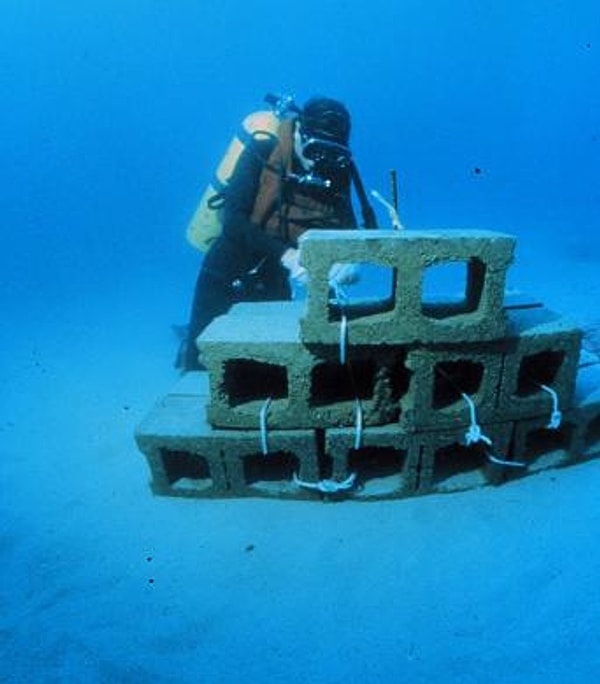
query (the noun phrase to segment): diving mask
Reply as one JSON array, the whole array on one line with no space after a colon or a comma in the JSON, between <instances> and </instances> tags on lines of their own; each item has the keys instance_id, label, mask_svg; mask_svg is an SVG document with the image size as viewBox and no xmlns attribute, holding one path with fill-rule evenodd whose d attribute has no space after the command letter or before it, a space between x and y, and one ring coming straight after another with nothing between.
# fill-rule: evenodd
<instances>
[{"instance_id":1,"label":"diving mask","mask_svg":"<svg viewBox=\"0 0 600 684\"><path fill-rule=\"evenodd\" d=\"M301 149L303 157L314 163L314 170L317 174L330 173L349 168L352 162L352 157L350 149L343 144L312 135L308 132L301 133Z\"/></svg>"}]
</instances>

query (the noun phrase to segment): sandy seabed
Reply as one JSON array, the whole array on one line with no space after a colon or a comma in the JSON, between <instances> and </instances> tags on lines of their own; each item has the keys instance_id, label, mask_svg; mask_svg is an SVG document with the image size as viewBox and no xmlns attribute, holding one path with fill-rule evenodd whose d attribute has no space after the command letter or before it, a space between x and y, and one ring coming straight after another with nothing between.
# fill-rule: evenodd
<instances>
[{"instance_id":1,"label":"sandy seabed","mask_svg":"<svg viewBox=\"0 0 600 684\"><path fill-rule=\"evenodd\" d=\"M542 473L496 488L386 502L330 504L253 499L204 501L153 497L148 489L149 470L133 439L133 430L157 398L169 389L178 376L171 366L175 345L169 329L170 302L149 304L147 290L133 290L94 302L73 302L13 313L3 332L1 489L0 682L395 682L596 682L600 671L599 527L600 461ZM557 278L527 271L528 286L537 286L547 304L594 327L599 292L596 264L572 262Z\"/></svg>"}]
</instances>

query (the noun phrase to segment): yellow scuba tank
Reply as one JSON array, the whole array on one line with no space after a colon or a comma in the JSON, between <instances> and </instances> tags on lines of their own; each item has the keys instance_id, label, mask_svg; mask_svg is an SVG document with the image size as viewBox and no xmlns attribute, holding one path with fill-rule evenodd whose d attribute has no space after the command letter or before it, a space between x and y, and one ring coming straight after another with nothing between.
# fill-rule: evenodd
<instances>
[{"instance_id":1,"label":"yellow scuba tank","mask_svg":"<svg viewBox=\"0 0 600 684\"><path fill-rule=\"evenodd\" d=\"M226 187L233 173L240 156L251 139L264 140L277 135L280 119L277 111L257 111L247 116L243 121L239 131L230 143L226 152L218 166L213 180L205 190L199 203L187 228L186 235L188 242L194 247L203 252L207 251L220 234L222 230L222 221L219 198L221 194Z\"/></svg>"}]
</instances>

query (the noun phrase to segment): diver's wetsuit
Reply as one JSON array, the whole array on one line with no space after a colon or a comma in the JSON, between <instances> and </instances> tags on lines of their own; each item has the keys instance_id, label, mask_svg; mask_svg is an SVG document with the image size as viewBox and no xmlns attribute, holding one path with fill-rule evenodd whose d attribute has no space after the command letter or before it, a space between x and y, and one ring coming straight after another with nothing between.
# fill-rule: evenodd
<instances>
[{"instance_id":1,"label":"diver's wetsuit","mask_svg":"<svg viewBox=\"0 0 600 684\"><path fill-rule=\"evenodd\" d=\"M188 329L183 362L184 371L201 369L195 341L198 336L214 318L227 312L233 303L240 301L259 301L290 300L291 294L287 271L280 262L283 253L289 248L297 245L267 234L262 227L249 221L255 202L262 170L276 143L276 139L251 142L241 155L226 190L223 212L223 231L205 256L197 280ZM348 194L346 206L347 226L357 226Z\"/></svg>"}]
</instances>

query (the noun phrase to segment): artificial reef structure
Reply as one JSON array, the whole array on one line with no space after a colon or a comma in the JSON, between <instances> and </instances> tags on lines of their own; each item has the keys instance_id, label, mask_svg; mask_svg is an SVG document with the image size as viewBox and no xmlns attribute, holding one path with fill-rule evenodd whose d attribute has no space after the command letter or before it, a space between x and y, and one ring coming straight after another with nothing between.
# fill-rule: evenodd
<instances>
[{"instance_id":1,"label":"artificial reef structure","mask_svg":"<svg viewBox=\"0 0 600 684\"><path fill-rule=\"evenodd\" d=\"M579 463L600 455L600 359L582 348L582 330L575 322L531 299L506 295L506 275L514 257L516 239L509 234L475 230L310 230L300 238L301 260L310 277L305 300L284 302L240 303L211 323L196 341L206 372L187 372L139 425L134 436L149 465L154 494L203 498L255 496L297 499L385 499L495 485L545 469ZM333 289L328 277L333 265L356 264L373 273L382 291L368 296L354 296L350 287ZM451 281L443 289L429 288L428 283L440 268Z\"/></svg>"}]
</instances>

